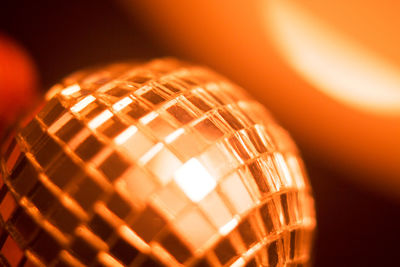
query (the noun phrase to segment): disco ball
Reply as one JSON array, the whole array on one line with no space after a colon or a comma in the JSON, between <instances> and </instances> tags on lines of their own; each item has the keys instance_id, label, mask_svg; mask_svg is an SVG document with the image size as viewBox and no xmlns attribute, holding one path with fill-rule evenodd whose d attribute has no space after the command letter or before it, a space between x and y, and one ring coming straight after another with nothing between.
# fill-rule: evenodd
<instances>
[{"instance_id":1,"label":"disco ball","mask_svg":"<svg viewBox=\"0 0 400 267\"><path fill-rule=\"evenodd\" d=\"M235 85L207 69L170 59L162 59L140 64L116 64L73 74L48 92L44 104L33 114L19 124L4 142L1 150L0 215L1 230L0 241L0 264L12 266L282 266L302 266L308 264L315 219L311 190L295 146L286 132L276 124L264 108Z\"/></svg>"}]
</instances>

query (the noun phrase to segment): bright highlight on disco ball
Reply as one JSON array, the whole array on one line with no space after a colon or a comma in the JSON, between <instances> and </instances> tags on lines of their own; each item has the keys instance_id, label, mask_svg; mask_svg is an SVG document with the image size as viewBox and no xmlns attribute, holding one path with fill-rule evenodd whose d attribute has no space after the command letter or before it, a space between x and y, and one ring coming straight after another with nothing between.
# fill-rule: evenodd
<instances>
[{"instance_id":1,"label":"bright highlight on disco ball","mask_svg":"<svg viewBox=\"0 0 400 267\"><path fill-rule=\"evenodd\" d=\"M265 109L236 86L209 70L170 59L162 59L143 64L118 64L76 73L51 89L43 106L10 135L2 147L0 205L1 224L0 249L0 262L13 266L297 266L303 266L309 263L315 219L311 189L295 146L286 132L276 124Z\"/></svg>"}]
</instances>

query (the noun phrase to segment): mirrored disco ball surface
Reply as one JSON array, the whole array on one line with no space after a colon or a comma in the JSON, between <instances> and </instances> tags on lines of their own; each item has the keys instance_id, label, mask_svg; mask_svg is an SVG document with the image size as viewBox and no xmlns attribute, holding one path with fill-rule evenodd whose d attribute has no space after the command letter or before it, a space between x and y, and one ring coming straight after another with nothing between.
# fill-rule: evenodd
<instances>
[{"instance_id":1,"label":"mirrored disco ball surface","mask_svg":"<svg viewBox=\"0 0 400 267\"><path fill-rule=\"evenodd\" d=\"M302 163L297 151L288 134L276 124L265 109L236 86L209 70L170 59L161 59L142 64L116 64L73 74L50 90L43 105L11 133L2 145L0 195L0 262L7 266L222 266L301 266L308 265L315 221L313 201Z\"/></svg>"}]
</instances>

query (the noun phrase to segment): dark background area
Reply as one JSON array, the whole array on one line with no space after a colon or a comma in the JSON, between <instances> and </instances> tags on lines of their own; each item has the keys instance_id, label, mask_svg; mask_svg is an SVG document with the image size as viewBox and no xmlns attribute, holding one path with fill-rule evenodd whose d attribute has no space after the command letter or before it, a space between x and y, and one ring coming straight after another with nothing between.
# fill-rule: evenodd
<instances>
[{"instance_id":1,"label":"dark background area","mask_svg":"<svg viewBox=\"0 0 400 267\"><path fill-rule=\"evenodd\" d=\"M39 72L42 92L62 78L72 72L88 66L121 60L138 59L148 59L161 56L175 56L152 40L151 33L133 17L128 17L114 1L99 0L39 1L3 1L0 6L0 31L9 35L21 43L32 56ZM400 204L368 191L361 187L351 184L345 175L320 168L318 162L311 160L311 155L303 155L315 193L318 225L318 229L314 252L314 266L399 266L399 245L397 240L400 236Z\"/></svg>"}]
</instances>

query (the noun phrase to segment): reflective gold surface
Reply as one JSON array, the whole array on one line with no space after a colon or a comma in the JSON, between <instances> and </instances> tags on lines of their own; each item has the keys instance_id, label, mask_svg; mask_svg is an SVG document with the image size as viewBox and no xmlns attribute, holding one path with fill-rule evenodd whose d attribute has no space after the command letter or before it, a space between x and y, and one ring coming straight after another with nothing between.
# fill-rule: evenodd
<instances>
[{"instance_id":1,"label":"reflective gold surface","mask_svg":"<svg viewBox=\"0 0 400 267\"><path fill-rule=\"evenodd\" d=\"M222 266L297 266L308 263L315 218L310 186L307 181L298 153L288 134L277 125L263 107L230 82L206 69L167 59L137 65L118 64L73 74L50 90L43 105L33 119L29 119L9 137L2 147L0 205L2 232L0 239L0 260L13 266L154 266L159 265Z\"/></svg>"}]
</instances>

